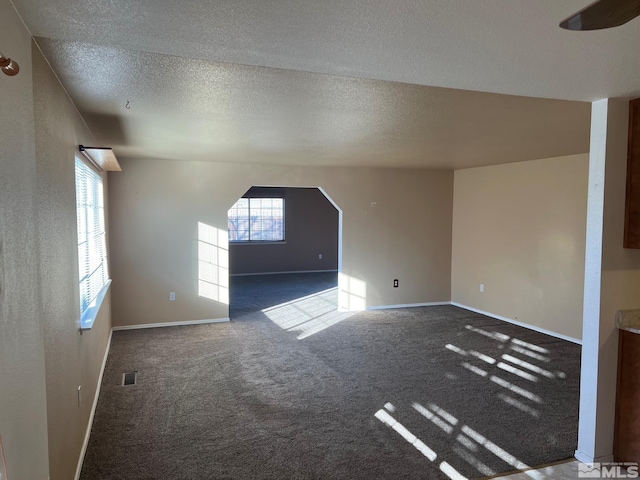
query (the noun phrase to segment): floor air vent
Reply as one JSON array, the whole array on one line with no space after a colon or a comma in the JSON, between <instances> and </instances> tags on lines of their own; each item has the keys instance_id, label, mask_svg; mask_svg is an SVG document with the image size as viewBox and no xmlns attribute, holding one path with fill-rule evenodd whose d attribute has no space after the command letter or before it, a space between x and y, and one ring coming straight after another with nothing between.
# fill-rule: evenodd
<instances>
[{"instance_id":1,"label":"floor air vent","mask_svg":"<svg viewBox=\"0 0 640 480\"><path fill-rule=\"evenodd\" d=\"M125 386L134 385L136 384L137 376L137 372L135 371L131 372L123 373L123 380L122 385Z\"/></svg>"}]
</instances>

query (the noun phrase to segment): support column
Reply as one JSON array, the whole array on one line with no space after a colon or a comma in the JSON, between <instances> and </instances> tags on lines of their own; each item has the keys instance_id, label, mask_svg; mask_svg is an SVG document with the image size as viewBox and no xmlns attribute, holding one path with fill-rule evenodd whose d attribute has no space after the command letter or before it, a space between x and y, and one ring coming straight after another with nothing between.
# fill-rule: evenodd
<instances>
[{"instance_id":1,"label":"support column","mask_svg":"<svg viewBox=\"0 0 640 480\"><path fill-rule=\"evenodd\" d=\"M605 99L592 103L591 136L586 245L582 360L578 446L575 457L586 463L611 461L613 457L618 334L615 324L615 313L622 309L640 308L640 250L623 249L628 121L628 101Z\"/></svg>"}]
</instances>

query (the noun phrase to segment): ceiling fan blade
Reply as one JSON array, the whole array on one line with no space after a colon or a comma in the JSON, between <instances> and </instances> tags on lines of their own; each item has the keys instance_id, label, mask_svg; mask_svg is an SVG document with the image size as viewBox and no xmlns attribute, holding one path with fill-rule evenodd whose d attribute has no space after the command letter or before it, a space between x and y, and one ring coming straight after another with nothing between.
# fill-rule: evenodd
<instances>
[{"instance_id":1,"label":"ceiling fan blade","mask_svg":"<svg viewBox=\"0 0 640 480\"><path fill-rule=\"evenodd\" d=\"M640 0L598 0L560 23L560 27L569 30L579 31L605 29L622 25L640 15Z\"/></svg>"}]
</instances>

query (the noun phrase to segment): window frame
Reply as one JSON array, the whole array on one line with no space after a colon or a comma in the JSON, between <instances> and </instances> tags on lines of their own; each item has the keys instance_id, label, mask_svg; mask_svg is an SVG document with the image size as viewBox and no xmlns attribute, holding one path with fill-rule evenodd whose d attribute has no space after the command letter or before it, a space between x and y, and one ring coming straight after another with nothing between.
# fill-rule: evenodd
<instances>
[{"instance_id":1,"label":"window frame","mask_svg":"<svg viewBox=\"0 0 640 480\"><path fill-rule=\"evenodd\" d=\"M91 164L76 154L74 161L74 176L76 208L76 233L78 260L78 287L80 314L80 330L87 330L92 328L111 283L109 275L109 257L107 243L106 210L105 200L104 179L102 173ZM97 246L99 262L93 264L95 259L85 258L82 252L96 249ZM91 280L98 281L97 286L92 284ZM88 272L95 265L94 269Z\"/></svg>"},{"instance_id":2,"label":"window frame","mask_svg":"<svg viewBox=\"0 0 640 480\"><path fill-rule=\"evenodd\" d=\"M248 240L232 240L230 234L228 241L230 245L254 245L277 244L286 244L286 200L284 195L275 195L244 195L232 205L227 214L228 225L229 227L230 221L229 212L237 205L240 200L247 199L248 225ZM264 240L262 239L251 239L251 200L276 200L274 199L281 200L282 204L282 239L275 240L269 239Z\"/></svg>"}]
</instances>

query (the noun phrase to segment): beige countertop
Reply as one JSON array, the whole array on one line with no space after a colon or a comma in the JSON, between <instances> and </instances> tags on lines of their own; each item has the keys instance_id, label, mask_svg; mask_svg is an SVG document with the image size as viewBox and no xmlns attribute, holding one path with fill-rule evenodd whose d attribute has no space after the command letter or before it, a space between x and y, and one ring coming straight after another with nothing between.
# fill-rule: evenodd
<instances>
[{"instance_id":1,"label":"beige countertop","mask_svg":"<svg viewBox=\"0 0 640 480\"><path fill-rule=\"evenodd\" d=\"M621 310L616 313L616 324L617 328L634 333L640 334L640 309L635 309L631 310Z\"/></svg>"}]
</instances>

